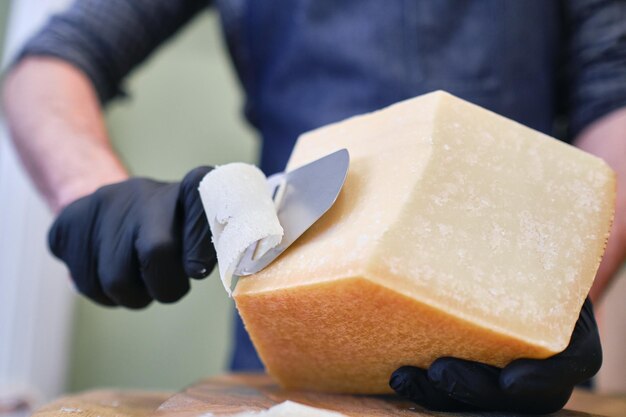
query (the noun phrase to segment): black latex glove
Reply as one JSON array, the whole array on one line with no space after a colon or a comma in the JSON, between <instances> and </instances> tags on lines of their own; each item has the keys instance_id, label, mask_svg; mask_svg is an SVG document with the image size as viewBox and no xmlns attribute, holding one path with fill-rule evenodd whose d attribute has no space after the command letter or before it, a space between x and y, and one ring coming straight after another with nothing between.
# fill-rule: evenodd
<instances>
[{"instance_id":1,"label":"black latex glove","mask_svg":"<svg viewBox=\"0 0 626 417\"><path fill-rule=\"evenodd\" d=\"M516 360L502 369L476 362L446 357L435 360L427 370L406 366L395 371L391 376L390 385L399 395L406 397L429 409L443 411L504 411L528 414L541 414L554 412L562 408L569 399L574 386L592 377L600 368L602 361L602 352L591 301L586 299L577 322L569 346L562 352L544 360L522 359Z\"/></svg>"},{"instance_id":2,"label":"black latex glove","mask_svg":"<svg viewBox=\"0 0 626 417\"><path fill-rule=\"evenodd\" d=\"M143 308L155 300L166 303L177 301L188 292L190 285L188 277L205 278L215 266L216 258L209 227L203 209L197 188L200 181L212 168L200 167L188 173L181 183L167 183L141 178L133 178L123 182L103 187L95 192L68 205L60 214L49 231L49 246L54 255L66 263L78 291L98 303L109 306L119 305L131 308Z\"/></svg>"}]
</instances>

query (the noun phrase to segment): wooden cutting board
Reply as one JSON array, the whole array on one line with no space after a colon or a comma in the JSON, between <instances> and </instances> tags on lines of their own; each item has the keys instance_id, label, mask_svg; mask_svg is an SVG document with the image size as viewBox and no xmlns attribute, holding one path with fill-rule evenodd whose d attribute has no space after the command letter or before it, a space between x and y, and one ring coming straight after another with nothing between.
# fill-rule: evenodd
<instances>
[{"instance_id":1,"label":"wooden cutting board","mask_svg":"<svg viewBox=\"0 0 626 417\"><path fill-rule=\"evenodd\" d=\"M99 389L65 396L45 405L34 412L31 417L149 417L165 401L172 397L175 393L169 392L141 391L137 390L123 390Z\"/></svg>"},{"instance_id":2,"label":"wooden cutting board","mask_svg":"<svg viewBox=\"0 0 626 417\"><path fill-rule=\"evenodd\" d=\"M267 375L249 374L232 374L201 380L165 401L154 413L152 417L200 417L204 414L218 416L227 415L244 411L259 411L288 400L315 407L338 411L349 416L370 417L410 416L415 417L431 416L450 417L490 417L511 416L511 414L493 413L466 413L460 414L431 412L417 406L413 403L394 396L364 396L329 394L310 392L281 390ZM619 416L626 416L626 401L616 398L614 403L608 404L613 407L610 415ZM586 417L599 415L576 411L562 410L552 416L565 417ZM586 400L583 405L595 401L600 405L600 397L587 394ZM608 403L604 402L605 410Z\"/></svg>"}]
</instances>

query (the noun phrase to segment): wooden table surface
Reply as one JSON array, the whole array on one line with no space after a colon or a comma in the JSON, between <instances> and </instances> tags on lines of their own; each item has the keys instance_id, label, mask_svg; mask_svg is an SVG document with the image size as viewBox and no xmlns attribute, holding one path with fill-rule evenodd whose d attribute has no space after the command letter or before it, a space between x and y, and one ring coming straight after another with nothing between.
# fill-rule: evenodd
<instances>
[{"instance_id":1,"label":"wooden table surface","mask_svg":"<svg viewBox=\"0 0 626 417\"><path fill-rule=\"evenodd\" d=\"M289 400L316 407L332 409L350 416L370 417L405 416L420 417L425 416L450 417L457 416L470 417L483 416L498 417L512 414L491 413L481 414L471 413L459 414L430 412L394 396L351 396L298 391L285 391L276 386L270 378L264 375L252 374L237 374L214 377L199 381L179 393L108 390L91 391L61 398L45 406L33 414L34 417L198 417L204 415L223 416L243 411L254 410L263 410L281 402ZM582 417L597 416L626 417L626 396L602 396L588 393L584 391L576 391L565 409L553 415L557 417Z\"/></svg>"}]
</instances>

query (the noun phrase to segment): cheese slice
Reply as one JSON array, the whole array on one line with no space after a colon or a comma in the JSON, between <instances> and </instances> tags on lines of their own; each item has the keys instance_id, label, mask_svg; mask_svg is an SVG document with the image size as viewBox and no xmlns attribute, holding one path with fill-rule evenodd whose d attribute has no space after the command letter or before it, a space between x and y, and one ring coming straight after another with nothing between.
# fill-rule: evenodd
<instances>
[{"instance_id":1,"label":"cheese slice","mask_svg":"<svg viewBox=\"0 0 626 417\"><path fill-rule=\"evenodd\" d=\"M343 147L350 151L351 163L346 182L335 206L278 259L262 272L240 281L234 294L237 307L266 368L284 387L356 393L386 393L391 372L406 364L425 368L438 357L451 356L502 366L517 358L545 358L563 350L568 343L583 302L591 286L605 246L613 215L615 175L603 161L536 131L443 92L435 92L307 133L298 140L288 166L290 170Z\"/></svg>"},{"instance_id":2,"label":"cheese slice","mask_svg":"<svg viewBox=\"0 0 626 417\"><path fill-rule=\"evenodd\" d=\"M237 266L248 248L259 241L255 255L260 257L266 252L280 243L283 233L270 192L267 185L265 175L255 166L243 163L232 163L217 167L205 175L198 188L203 206L210 228L218 260L218 264L222 283L229 296L231 296L231 282Z\"/></svg>"}]
</instances>

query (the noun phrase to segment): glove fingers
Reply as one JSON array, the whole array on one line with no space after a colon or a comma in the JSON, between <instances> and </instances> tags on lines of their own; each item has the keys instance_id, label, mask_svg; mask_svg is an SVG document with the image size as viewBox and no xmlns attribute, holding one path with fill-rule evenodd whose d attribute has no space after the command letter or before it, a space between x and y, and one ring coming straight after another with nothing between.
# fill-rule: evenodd
<instances>
[{"instance_id":1,"label":"glove fingers","mask_svg":"<svg viewBox=\"0 0 626 417\"><path fill-rule=\"evenodd\" d=\"M211 241L211 234L209 226L202 204L198 190L199 183L212 168L208 167L198 167L187 174L181 183L180 190L179 199L183 207L183 266L188 276L199 279L208 276L216 264L216 255L214 247Z\"/></svg>"},{"instance_id":2,"label":"glove fingers","mask_svg":"<svg viewBox=\"0 0 626 417\"><path fill-rule=\"evenodd\" d=\"M88 214L96 209L89 198L81 198L65 208L52 225L48 233L48 245L54 256L63 261L67 265L75 287L77 291L103 306L113 306L117 304L107 296L98 278L97 269L97 262L93 254L93 248L94 244L92 236L93 230L93 224L84 224L76 223L76 219L94 218ZM76 229L82 229L77 234ZM75 232L70 233L71 229ZM80 254L85 256L76 256Z\"/></svg>"},{"instance_id":3,"label":"glove fingers","mask_svg":"<svg viewBox=\"0 0 626 417\"><path fill-rule=\"evenodd\" d=\"M600 341L591 303L588 298L584 304L577 322L569 345L564 351L552 357L543 360L523 359L514 361L503 370L501 377L501 385L509 392L529 395L549 391L555 387L574 386L590 378L597 373L602 363L602 353Z\"/></svg>"},{"instance_id":4,"label":"glove fingers","mask_svg":"<svg viewBox=\"0 0 626 417\"><path fill-rule=\"evenodd\" d=\"M495 367L481 363L448 357L444 357L435 361L428 369L428 377L437 388L447 393L456 399L473 405L483 410L503 410L508 409L503 393L499 385L499 378L500 370Z\"/></svg>"},{"instance_id":5,"label":"glove fingers","mask_svg":"<svg viewBox=\"0 0 626 417\"><path fill-rule=\"evenodd\" d=\"M121 241L106 241L102 243L99 259L98 273L103 286L104 291L116 304L135 309L143 308L150 304L152 300L145 285L141 279L139 266L139 262L134 249L132 236L124 236Z\"/></svg>"},{"instance_id":6,"label":"glove fingers","mask_svg":"<svg viewBox=\"0 0 626 417\"><path fill-rule=\"evenodd\" d=\"M554 356L554 357L542 360L521 359L513 362L506 367L502 372L500 382L502 387L508 392L517 395L530 396L552 391L557 387L567 386L572 387L590 378L590 377L597 372L582 362L586 359Z\"/></svg>"},{"instance_id":7,"label":"glove fingers","mask_svg":"<svg viewBox=\"0 0 626 417\"><path fill-rule=\"evenodd\" d=\"M182 250L179 214L177 207L177 199L170 196L162 196L154 201L161 201L160 205L147 205L147 209L143 214L143 219L135 243L142 278L149 293L154 299L164 303L175 302L184 296L191 288L181 262ZM164 193L178 193L177 186L172 185L157 191Z\"/></svg>"},{"instance_id":8,"label":"glove fingers","mask_svg":"<svg viewBox=\"0 0 626 417\"><path fill-rule=\"evenodd\" d=\"M476 407L453 398L446 392L437 388L429 379L425 370L415 367L405 366L395 371L392 375L390 381L390 387L401 396L409 399L422 406L431 410L446 411L469 411L476 410Z\"/></svg>"},{"instance_id":9,"label":"glove fingers","mask_svg":"<svg viewBox=\"0 0 626 417\"><path fill-rule=\"evenodd\" d=\"M441 358L434 362L429 369L428 376L433 382L436 387L448 393L457 400L471 404L482 410L493 411L507 411L532 414L542 414L554 412L563 407L571 394L571 387L564 388L560 385L554 386L545 391L535 392L531 395L509 392L500 385L501 370L496 367L476 362L452 358Z\"/></svg>"},{"instance_id":10,"label":"glove fingers","mask_svg":"<svg viewBox=\"0 0 626 417\"><path fill-rule=\"evenodd\" d=\"M149 293L154 299L164 303L171 303L176 301L183 297L190 289L190 285L187 277L182 267L180 260L181 251L179 246L175 241L161 237L152 236L137 243L141 271L144 282Z\"/></svg>"}]
</instances>

